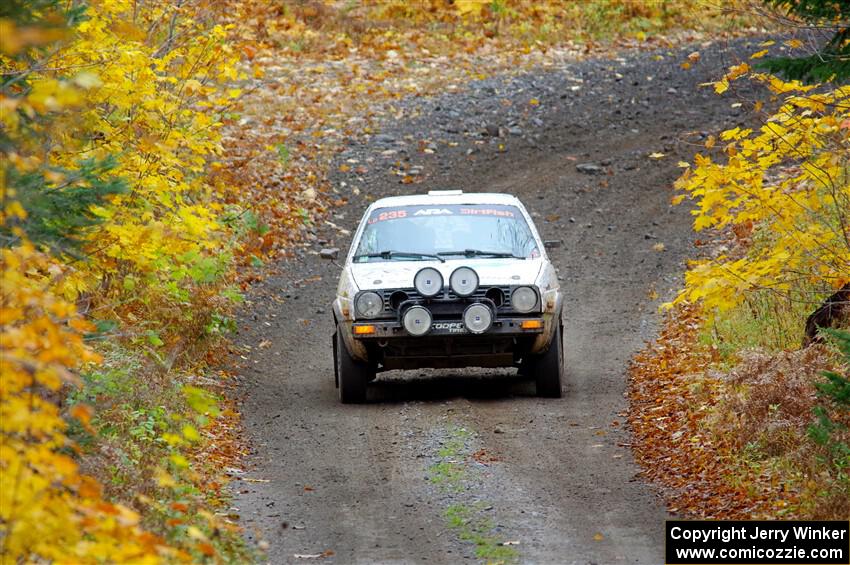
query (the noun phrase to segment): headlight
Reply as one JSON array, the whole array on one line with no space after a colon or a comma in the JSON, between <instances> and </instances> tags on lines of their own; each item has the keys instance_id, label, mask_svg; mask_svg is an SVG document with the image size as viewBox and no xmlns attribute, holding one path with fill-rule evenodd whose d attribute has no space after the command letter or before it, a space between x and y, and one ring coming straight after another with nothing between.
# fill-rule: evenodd
<instances>
[{"instance_id":1,"label":"headlight","mask_svg":"<svg viewBox=\"0 0 850 565\"><path fill-rule=\"evenodd\" d=\"M511 298L511 307L518 312L525 313L532 311L537 304L537 293L530 287L518 287L513 292Z\"/></svg>"},{"instance_id":2,"label":"headlight","mask_svg":"<svg viewBox=\"0 0 850 565\"><path fill-rule=\"evenodd\" d=\"M431 329L432 319L431 313L424 307L416 305L409 308L403 316L402 322L405 329L413 336L421 336L425 334Z\"/></svg>"},{"instance_id":3,"label":"headlight","mask_svg":"<svg viewBox=\"0 0 850 565\"><path fill-rule=\"evenodd\" d=\"M468 267L459 267L453 271L450 277L450 286L454 293L462 297L470 296L474 293L478 286L479 280L477 273L472 269Z\"/></svg>"},{"instance_id":4,"label":"headlight","mask_svg":"<svg viewBox=\"0 0 850 565\"><path fill-rule=\"evenodd\" d=\"M383 308L383 301L380 295L374 292L368 291L370 292L364 292L357 297L355 304L356 311L359 317L366 318L373 318L379 315Z\"/></svg>"},{"instance_id":5,"label":"headlight","mask_svg":"<svg viewBox=\"0 0 850 565\"><path fill-rule=\"evenodd\" d=\"M486 332L491 327L493 320L493 315L491 309L485 305L478 302L467 307L463 315L463 322L468 331L474 334L478 334Z\"/></svg>"},{"instance_id":6,"label":"headlight","mask_svg":"<svg viewBox=\"0 0 850 565\"><path fill-rule=\"evenodd\" d=\"M414 287L423 297L432 297L438 294L443 289L443 278L439 271L429 266L418 271L414 278Z\"/></svg>"}]
</instances>

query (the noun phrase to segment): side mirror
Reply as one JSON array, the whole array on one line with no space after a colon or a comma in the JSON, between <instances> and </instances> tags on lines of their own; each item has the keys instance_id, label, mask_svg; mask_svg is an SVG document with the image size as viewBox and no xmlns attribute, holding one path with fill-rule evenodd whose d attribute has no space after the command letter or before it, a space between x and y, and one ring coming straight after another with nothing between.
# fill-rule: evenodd
<instances>
[{"instance_id":1,"label":"side mirror","mask_svg":"<svg viewBox=\"0 0 850 565\"><path fill-rule=\"evenodd\" d=\"M319 253L320 257L327 260L336 261L338 257L339 253L339 248L322 248Z\"/></svg>"},{"instance_id":2,"label":"side mirror","mask_svg":"<svg viewBox=\"0 0 850 565\"><path fill-rule=\"evenodd\" d=\"M562 240L548 240L544 241L544 248L547 249L556 249L561 248L562 244Z\"/></svg>"}]
</instances>

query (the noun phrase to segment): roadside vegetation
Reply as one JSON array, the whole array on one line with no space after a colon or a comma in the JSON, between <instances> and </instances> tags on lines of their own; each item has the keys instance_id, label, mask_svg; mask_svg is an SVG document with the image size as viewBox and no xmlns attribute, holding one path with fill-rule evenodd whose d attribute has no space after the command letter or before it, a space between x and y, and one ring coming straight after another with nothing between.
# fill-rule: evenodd
<instances>
[{"instance_id":1,"label":"roadside vegetation","mask_svg":"<svg viewBox=\"0 0 850 565\"><path fill-rule=\"evenodd\" d=\"M239 93L225 85L238 78L237 57L210 9L159 2L104 1L86 5L44 0L6 3L0 12L2 63L0 147L2 154L2 389L2 454L0 458L0 540L4 562L44 560L59 562L193 560L223 556L247 558L237 531L218 503L223 482L216 464L228 446L225 423L214 431L210 423L229 412L218 397L221 384L207 374L205 356L217 350L239 293L231 284L231 267L244 210L221 202L210 166L220 151L220 118Z\"/></svg>"},{"instance_id":2,"label":"roadside vegetation","mask_svg":"<svg viewBox=\"0 0 850 565\"><path fill-rule=\"evenodd\" d=\"M230 379L220 360L229 350L226 337L235 327L233 312L251 281L263 276L262 265L289 253L343 196L325 180L329 159L348 137L376 134L378 121L394 114L393 99L462 87L467 80L624 47L651 48L743 31L744 22L707 5L694 9L691 3L613 0L572 4L565 11L559 2L444 1L288 2L90 0L85 2L11 0L0 7L0 246L2 253L2 381L0 385L0 549L3 561L112 562L246 562L256 557L244 546L224 491L227 467L239 464L238 412L227 396ZM475 533L459 508L446 518ZM417 182L400 163L399 183ZM350 163L345 171L355 177L363 164ZM281 110L269 117L269 101Z\"/></svg>"},{"instance_id":3,"label":"roadside vegetation","mask_svg":"<svg viewBox=\"0 0 850 565\"><path fill-rule=\"evenodd\" d=\"M672 509L687 515L718 518L786 518L844 519L850 515L850 355L850 114L848 6L826 2L799 3L768 0L777 20L803 26L797 36L780 41L765 41L749 60L737 63L710 88L751 110L752 128L737 127L707 138L705 151L694 156L675 186L683 192L673 200L692 199L698 254L685 275L685 285L673 301L661 338L637 356L632 368L632 425L638 438L638 455L646 474L669 486ZM735 89L742 80L758 83L764 95L752 100ZM787 53L805 44L818 51Z\"/></svg>"}]
</instances>

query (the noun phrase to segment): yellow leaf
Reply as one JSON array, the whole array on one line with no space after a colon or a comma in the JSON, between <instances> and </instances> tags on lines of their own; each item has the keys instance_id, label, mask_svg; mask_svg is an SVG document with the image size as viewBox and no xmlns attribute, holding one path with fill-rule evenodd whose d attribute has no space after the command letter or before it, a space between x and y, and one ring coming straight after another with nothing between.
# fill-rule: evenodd
<instances>
[{"instance_id":1,"label":"yellow leaf","mask_svg":"<svg viewBox=\"0 0 850 565\"><path fill-rule=\"evenodd\" d=\"M162 438L168 445L173 446L180 445L182 442L182 438L178 435L174 433L167 432L161 435Z\"/></svg>"},{"instance_id":2,"label":"yellow leaf","mask_svg":"<svg viewBox=\"0 0 850 565\"><path fill-rule=\"evenodd\" d=\"M660 159L666 156L664 155L666 154L659 152L654 152L650 154L649 153L649 158L654 159Z\"/></svg>"},{"instance_id":3,"label":"yellow leaf","mask_svg":"<svg viewBox=\"0 0 850 565\"><path fill-rule=\"evenodd\" d=\"M24 220L27 216L27 212L19 202L13 200L8 203L4 211L5 217L16 217Z\"/></svg>"},{"instance_id":4,"label":"yellow leaf","mask_svg":"<svg viewBox=\"0 0 850 565\"><path fill-rule=\"evenodd\" d=\"M188 440L193 442L198 441L201 439L200 435L195 427L188 425L183 426L182 431L182 435Z\"/></svg>"},{"instance_id":5,"label":"yellow leaf","mask_svg":"<svg viewBox=\"0 0 850 565\"><path fill-rule=\"evenodd\" d=\"M756 59L764 57L769 51L768 49L765 49L754 53L749 57L752 59Z\"/></svg>"},{"instance_id":6,"label":"yellow leaf","mask_svg":"<svg viewBox=\"0 0 850 565\"><path fill-rule=\"evenodd\" d=\"M102 85L102 82L99 76L95 73L88 71L84 71L76 75L73 80L76 85L86 89L97 87Z\"/></svg>"},{"instance_id":7,"label":"yellow leaf","mask_svg":"<svg viewBox=\"0 0 850 565\"><path fill-rule=\"evenodd\" d=\"M173 453L169 458L174 465L179 468L183 469L189 467L189 463L185 456L177 453Z\"/></svg>"},{"instance_id":8,"label":"yellow leaf","mask_svg":"<svg viewBox=\"0 0 850 565\"><path fill-rule=\"evenodd\" d=\"M479 17L485 5L489 4L491 0L455 0L454 5L458 12L463 16Z\"/></svg>"},{"instance_id":9,"label":"yellow leaf","mask_svg":"<svg viewBox=\"0 0 850 565\"><path fill-rule=\"evenodd\" d=\"M196 526L189 526L186 531L187 535L191 538L197 540L205 541L207 538L205 534Z\"/></svg>"}]
</instances>

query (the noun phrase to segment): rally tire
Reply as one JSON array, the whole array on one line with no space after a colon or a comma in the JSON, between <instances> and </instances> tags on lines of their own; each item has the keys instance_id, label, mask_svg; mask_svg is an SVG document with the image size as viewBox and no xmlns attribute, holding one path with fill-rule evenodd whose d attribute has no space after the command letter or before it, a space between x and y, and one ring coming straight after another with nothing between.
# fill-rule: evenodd
<instances>
[{"instance_id":1,"label":"rally tire","mask_svg":"<svg viewBox=\"0 0 850 565\"><path fill-rule=\"evenodd\" d=\"M366 399L367 384L372 378L372 372L367 364L352 358L342 338L342 330L338 327L335 336L334 352L335 362L335 372L337 380L340 401L345 404L353 404L364 403Z\"/></svg>"},{"instance_id":2,"label":"rally tire","mask_svg":"<svg viewBox=\"0 0 850 565\"><path fill-rule=\"evenodd\" d=\"M530 368L536 382L537 396L547 398L562 398L562 383L564 371L564 362L562 332L562 327L560 321L556 328L550 344L546 351L533 359Z\"/></svg>"}]
</instances>

